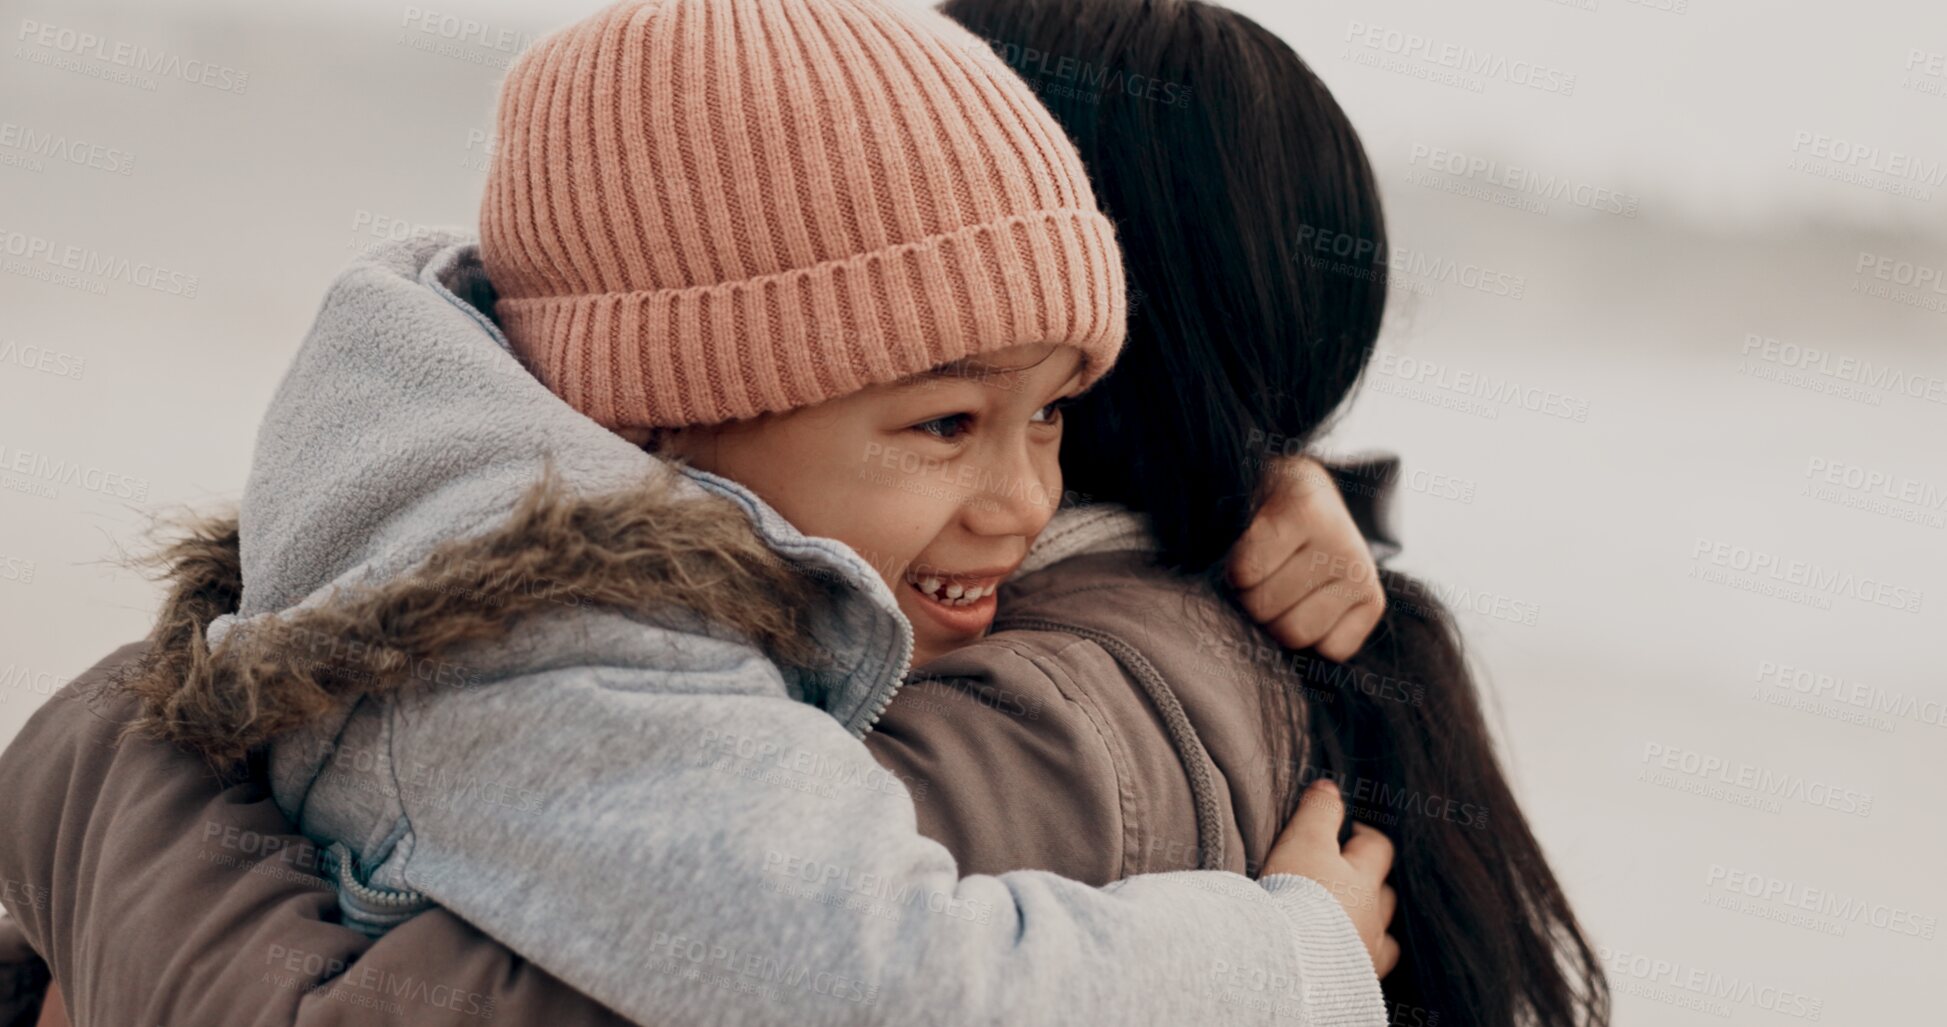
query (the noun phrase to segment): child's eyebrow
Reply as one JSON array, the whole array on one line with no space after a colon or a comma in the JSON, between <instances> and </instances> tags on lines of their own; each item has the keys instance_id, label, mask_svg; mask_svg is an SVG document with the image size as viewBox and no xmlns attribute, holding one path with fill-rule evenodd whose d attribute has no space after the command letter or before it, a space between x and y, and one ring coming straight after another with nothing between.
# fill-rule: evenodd
<instances>
[{"instance_id":1,"label":"child's eyebrow","mask_svg":"<svg viewBox=\"0 0 1947 1027\"><path fill-rule=\"evenodd\" d=\"M944 380L965 379L979 380L1024 372L1038 366L1055 354L1051 352L1040 359L1027 364L1001 365L988 363L977 357L969 357L931 368L892 382L888 385L895 390L935 384Z\"/></svg>"}]
</instances>

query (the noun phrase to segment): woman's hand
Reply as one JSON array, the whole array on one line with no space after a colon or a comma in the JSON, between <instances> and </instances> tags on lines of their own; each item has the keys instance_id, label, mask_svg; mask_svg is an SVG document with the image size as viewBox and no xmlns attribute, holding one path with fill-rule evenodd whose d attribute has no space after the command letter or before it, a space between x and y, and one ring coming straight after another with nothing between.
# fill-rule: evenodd
<instances>
[{"instance_id":1,"label":"woman's hand","mask_svg":"<svg viewBox=\"0 0 1947 1027\"><path fill-rule=\"evenodd\" d=\"M1399 961L1400 945L1386 932L1397 906L1396 892L1385 883L1394 854L1392 842L1381 832L1363 823L1354 823L1352 835L1341 850L1337 840L1346 807L1334 781L1322 777L1307 788L1297 809L1267 856L1263 869L1265 875L1281 873L1306 877L1320 884L1341 903L1364 943L1378 976L1384 978Z\"/></svg>"},{"instance_id":2,"label":"woman's hand","mask_svg":"<svg viewBox=\"0 0 1947 1027\"><path fill-rule=\"evenodd\" d=\"M71 1023L66 1014L64 1002L57 984L51 984L34 1027L71 1027Z\"/></svg>"},{"instance_id":3,"label":"woman's hand","mask_svg":"<svg viewBox=\"0 0 1947 1027\"><path fill-rule=\"evenodd\" d=\"M1299 456L1274 462L1274 483L1267 500L1230 554L1229 571L1243 609L1282 644L1291 649L1313 648L1327 659L1342 662L1355 655L1383 616L1387 599L1369 548L1329 473L1314 459Z\"/></svg>"}]
</instances>

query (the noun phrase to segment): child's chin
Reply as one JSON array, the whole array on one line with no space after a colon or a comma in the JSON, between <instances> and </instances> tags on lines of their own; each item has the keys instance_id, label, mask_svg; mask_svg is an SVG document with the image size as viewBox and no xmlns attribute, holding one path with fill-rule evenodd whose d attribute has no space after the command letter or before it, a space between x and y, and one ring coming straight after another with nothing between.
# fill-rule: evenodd
<instances>
[{"instance_id":1,"label":"child's chin","mask_svg":"<svg viewBox=\"0 0 1947 1027\"><path fill-rule=\"evenodd\" d=\"M987 633L988 626L972 627L961 629L950 628L932 620L926 611L907 609L905 612L914 629L914 655L912 664L915 668L977 641Z\"/></svg>"}]
</instances>

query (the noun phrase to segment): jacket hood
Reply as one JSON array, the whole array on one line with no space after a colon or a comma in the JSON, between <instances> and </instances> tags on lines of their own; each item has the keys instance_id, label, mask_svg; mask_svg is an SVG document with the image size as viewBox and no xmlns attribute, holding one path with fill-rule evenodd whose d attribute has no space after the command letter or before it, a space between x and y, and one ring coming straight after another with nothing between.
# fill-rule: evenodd
<instances>
[{"instance_id":1,"label":"jacket hood","mask_svg":"<svg viewBox=\"0 0 1947 1027\"><path fill-rule=\"evenodd\" d=\"M373 250L338 277L264 415L238 514L196 521L154 559L171 586L148 651L125 679L142 697L149 727L218 760L232 760L286 731L343 711L359 696L415 685L444 653L500 637L523 614L563 605L601 605L652 614L679 607L762 647L783 665L794 688L861 734L905 675L912 632L889 589L865 561L841 542L802 535L748 490L726 479L655 458L569 407L524 369L491 316L493 293L472 238L454 230Z\"/></svg>"}]
</instances>

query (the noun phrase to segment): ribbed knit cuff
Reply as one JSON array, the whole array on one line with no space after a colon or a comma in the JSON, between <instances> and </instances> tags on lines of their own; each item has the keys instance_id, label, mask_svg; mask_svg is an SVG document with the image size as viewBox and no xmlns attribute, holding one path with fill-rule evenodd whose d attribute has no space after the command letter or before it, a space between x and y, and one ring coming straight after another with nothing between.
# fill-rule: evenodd
<instances>
[{"instance_id":1,"label":"ribbed knit cuff","mask_svg":"<svg viewBox=\"0 0 1947 1027\"><path fill-rule=\"evenodd\" d=\"M494 310L525 364L564 401L609 429L706 425L809 406L979 354L1029 343L1068 344L1084 351L1084 388L1111 367L1124 335L1127 310L1112 222L1095 210L1059 209L1019 215L815 266L701 288L499 299Z\"/></svg>"},{"instance_id":2,"label":"ribbed knit cuff","mask_svg":"<svg viewBox=\"0 0 1947 1027\"><path fill-rule=\"evenodd\" d=\"M1261 877L1258 882L1272 897L1274 905L1286 914L1292 925L1302 985L1305 990L1308 1027L1385 1027L1387 1016L1378 977L1355 927L1338 901L1320 883L1294 874L1274 874Z\"/></svg>"}]
</instances>

